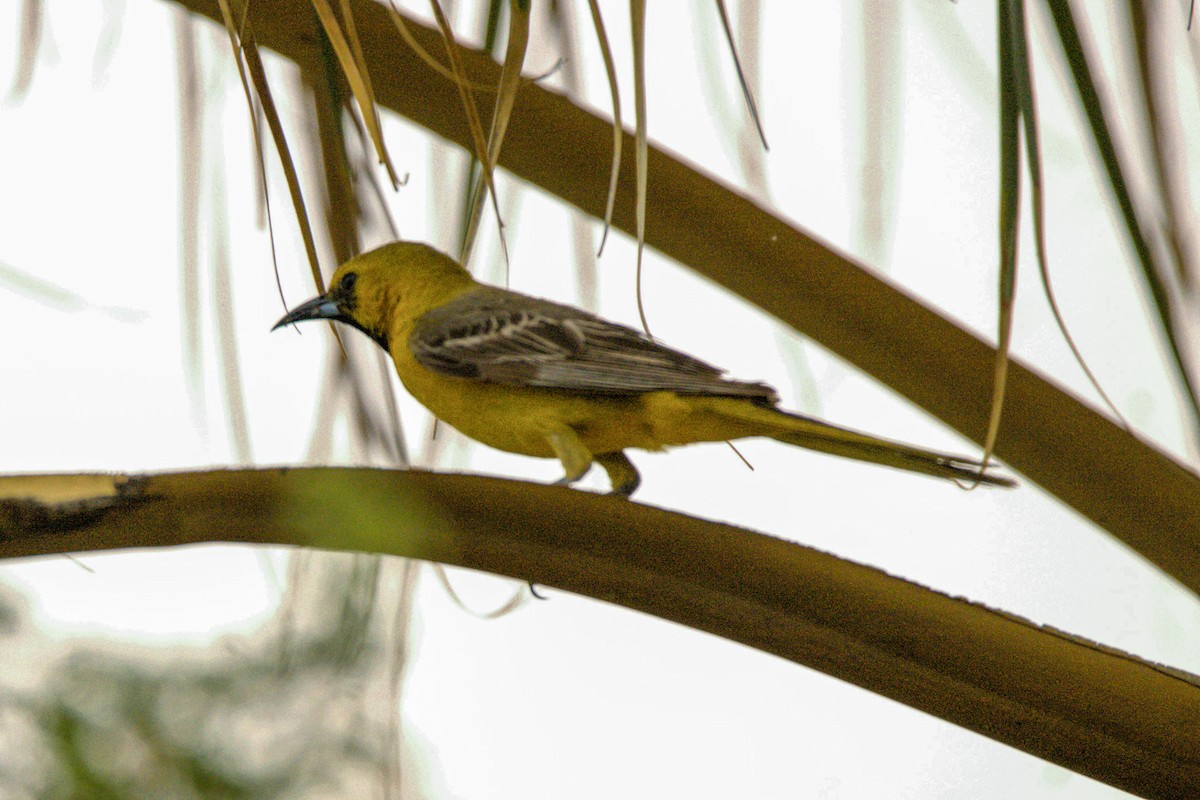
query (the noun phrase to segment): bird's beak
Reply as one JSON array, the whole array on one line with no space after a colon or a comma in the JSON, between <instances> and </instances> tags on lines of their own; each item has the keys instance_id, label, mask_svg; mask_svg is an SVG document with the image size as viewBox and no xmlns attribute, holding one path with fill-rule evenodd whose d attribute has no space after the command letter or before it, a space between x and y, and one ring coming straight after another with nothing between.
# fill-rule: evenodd
<instances>
[{"instance_id":1,"label":"bird's beak","mask_svg":"<svg viewBox=\"0 0 1200 800\"><path fill-rule=\"evenodd\" d=\"M284 326L302 321L318 319L342 319L342 314L338 307L337 301L332 299L327 295L321 295L303 303L290 311L272 327L272 331Z\"/></svg>"}]
</instances>

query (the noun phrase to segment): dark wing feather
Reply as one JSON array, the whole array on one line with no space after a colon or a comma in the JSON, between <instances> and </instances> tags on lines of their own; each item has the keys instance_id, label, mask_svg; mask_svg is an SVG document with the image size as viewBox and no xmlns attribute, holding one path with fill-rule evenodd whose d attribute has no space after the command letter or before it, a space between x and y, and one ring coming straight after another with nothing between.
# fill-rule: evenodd
<instances>
[{"instance_id":1,"label":"dark wing feather","mask_svg":"<svg viewBox=\"0 0 1200 800\"><path fill-rule=\"evenodd\" d=\"M505 384L542 387L621 395L667 390L685 394L750 397L774 404L777 398L775 391L765 384L733 381L723 377L723 371L685 354L656 343L635 330L606 321L579 309L489 287L479 287L420 317L408 343L418 362L439 373Z\"/></svg>"}]
</instances>

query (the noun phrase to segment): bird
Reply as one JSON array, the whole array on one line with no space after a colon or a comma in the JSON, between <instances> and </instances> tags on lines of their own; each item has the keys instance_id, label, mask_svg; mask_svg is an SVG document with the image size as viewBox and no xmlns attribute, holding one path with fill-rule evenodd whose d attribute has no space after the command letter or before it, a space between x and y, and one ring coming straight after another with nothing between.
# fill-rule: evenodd
<instances>
[{"instance_id":1,"label":"bird","mask_svg":"<svg viewBox=\"0 0 1200 800\"><path fill-rule=\"evenodd\" d=\"M337 268L326 292L290 310L271 330L310 320L336 320L362 332L388 353L407 392L439 419L469 437L496 449L533 457L559 459L565 473L559 484L571 484L582 478L595 462L607 472L613 494L629 498L642 481L626 450L659 451L688 444L765 437L804 448L970 484L1015 485L1012 479L985 471L979 461L883 439L780 408L778 392L765 383L730 379L718 368L629 328L580 309L482 283L451 257L422 242L396 241L356 256Z\"/></svg>"}]
</instances>

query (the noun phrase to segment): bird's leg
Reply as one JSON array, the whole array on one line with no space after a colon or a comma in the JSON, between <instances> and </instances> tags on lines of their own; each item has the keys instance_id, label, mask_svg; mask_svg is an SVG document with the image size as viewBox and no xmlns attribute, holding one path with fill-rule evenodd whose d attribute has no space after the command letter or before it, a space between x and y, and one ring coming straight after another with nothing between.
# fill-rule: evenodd
<instances>
[{"instance_id":1,"label":"bird's leg","mask_svg":"<svg viewBox=\"0 0 1200 800\"><path fill-rule=\"evenodd\" d=\"M622 451L616 451L596 455L594 460L603 467L609 477L612 490L612 494L628 498L639 487L641 479L637 469Z\"/></svg>"},{"instance_id":2,"label":"bird's leg","mask_svg":"<svg viewBox=\"0 0 1200 800\"><path fill-rule=\"evenodd\" d=\"M570 427L564 427L550 432L546 439L563 466L566 475L556 483L563 485L568 485L577 481L583 477L590 468L593 460L593 455Z\"/></svg>"}]
</instances>

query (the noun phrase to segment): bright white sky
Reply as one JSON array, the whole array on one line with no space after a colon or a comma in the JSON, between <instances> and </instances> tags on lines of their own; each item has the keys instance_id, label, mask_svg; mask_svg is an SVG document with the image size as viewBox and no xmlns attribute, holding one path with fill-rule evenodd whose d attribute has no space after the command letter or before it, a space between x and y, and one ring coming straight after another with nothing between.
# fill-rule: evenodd
<instances>
[{"instance_id":1,"label":"bright white sky","mask_svg":"<svg viewBox=\"0 0 1200 800\"><path fill-rule=\"evenodd\" d=\"M200 37L209 107L202 186L202 356L193 371L184 366L179 257L179 119L171 5L155 1L83 3L49 0L46 37L29 94L0 101L0 331L9 390L0 394L0 472L194 468L235 462L216 353L218 313L233 319L255 464L297 463L307 455L320 376L331 341L323 330L268 334L280 311L267 236L256 225L247 115L222 32L204 25ZM495 622L470 618L425 580L413 635L419 657L405 690L405 723L433 784L447 797L1110 797L1121 793L786 661L624 610L558 593ZM913 0L864 20L844 3L772 3L763 10L760 104L772 150L763 156L768 204L981 331L994 327L996 166L993 9L990 5ZM757 469L751 473L722 445L634 457L645 478L637 500L780 535L1184 669L1200 672L1200 604L1147 564L1028 484L1014 492L962 492L949 485L752 440L741 447ZM1038 60L1049 196L1050 250L1058 295L1074 334L1115 402L1141 432L1175 451L1182 449L1178 408L1118 233L1053 64ZM50 635L184 644L256 627L273 610L285 559L244 549L209 547L159 553L82 556L92 573L61 557L0 567L0 578L27 593L33 618ZM745 304L649 252L644 301L657 337L743 376L779 386L785 405L894 438L971 453L971 447L912 407ZM712 7L649 4L650 135L735 186L746 186L737 152L746 118ZM877 47L884 30L898 31L895 179L888 204L890 243L873 247L858 234L863 24ZM530 188L501 180L515 289L577 303L568 212ZM404 236L450 248L453 232L440 209L458 206L459 179L446 177L447 152L404 121L387 119L388 143L399 170L412 176L391 202ZM1052 326L1027 246L1015 351L1085 397L1095 397ZM598 311L635 324L632 242L615 234L599 266ZM270 163L283 285L292 305L313 292L273 154ZM436 467L552 481L559 465L456 444ZM632 115L627 11L606 3L629 119ZM498 578L454 575L475 608L500 603L512 587ZM223 240L231 253L233 305L219 309L208 255ZM586 25L582 63L588 102L605 109L608 93ZM493 219L488 217L475 268L498 275ZM0 52L15 52L19 16L15 3L0 13ZM401 414L419 455L427 417L405 397ZM546 44L531 53L528 71L542 72L559 54ZM15 58L0 61L0 88L13 84ZM71 294L61 297L30 286L36 279Z\"/></svg>"}]
</instances>

